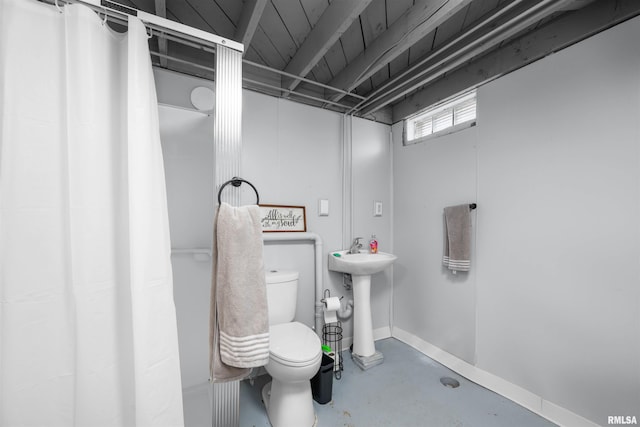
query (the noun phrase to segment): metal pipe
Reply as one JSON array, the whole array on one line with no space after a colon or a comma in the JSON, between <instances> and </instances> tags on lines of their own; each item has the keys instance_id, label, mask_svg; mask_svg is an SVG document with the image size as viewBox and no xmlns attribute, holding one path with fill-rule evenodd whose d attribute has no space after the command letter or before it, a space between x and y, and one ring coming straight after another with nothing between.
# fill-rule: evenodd
<instances>
[{"instance_id":1,"label":"metal pipe","mask_svg":"<svg viewBox=\"0 0 640 427\"><path fill-rule=\"evenodd\" d=\"M260 64L245 59L242 61L246 64L282 75L293 79L302 81L340 93L349 96L363 100L367 99L366 97L359 95L334 87L311 80L306 78L289 73L284 71L278 70L268 66Z\"/></svg>"},{"instance_id":2,"label":"metal pipe","mask_svg":"<svg viewBox=\"0 0 640 427\"><path fill-rule=\"evenodd\" d=\"M246 78L243 78L243 81L271 89L280 91L289 95L293 95L317 101L326 104L334 105L347 110L352 107L347 105L346 105L313 96L294 91L293 91L269 84Z\"/></svg>"},{"instance_id":3,"label":"metal pipe","mask_svg":"<svg viewBox=\"0 0 640 427\"><path fill-rule=\"evenodd\" d=\"M215 74L215 69L211 67L202 66L202 65L189 61L178 58L168 55L153 51L150 50L150 54L158 57L163 58L176 62L192 66L196 68L199 68L203 70L211 72Z\"/></svg>"},{"instance_id":4,"label":"metal pipe","mask_svg":"<svg viewBox=\"0 0 640 427\"><path fill-rule=\"evenodd\" d=\"M353 299L349 299L346 304L344 308L341 306L339 310L337 312L337 317L341 320L347 320L351 318L353 314L353 309L354 303Z\"/></svg>"},{"instance_id":5,"label":"metal pipe","mask_svg":"<svg viewBox=\"0 0 640 427\"><path fill-rule=\"evenodd\" d=\"M381 105L365 110L365 113L369 114L374 112L433 80L443 74L461 65L475 56L484 50L485 46L481 45L469 52L460 56L458 51L449 55L423 70L410 79L413 80L438 68L438 72L430 75L426 78L417 82L402 90L395 95L390 95L394 90L392 89L374 99L367 102L356 111L363 111L365 107L370 106L376 102L381 101ZM524 12L517 17L521 21L514 24L515 19L509 21L486 34L464 48L462 52L482 42L489 43L497 43L515 34L533 22L543 18L553 12L559 9L572 0L543 0L542 2ZM500 39L496 38L504 30L503 37ZM452 62L443 67L443 64L452 60ZM486 41L489 37L497 36L491 40ZM533 11L535 12L532 16L527 16ZM389 99L382 101L386 96ZM543 9L536 12L537 9Z\"/></svg>"}]
</instances>

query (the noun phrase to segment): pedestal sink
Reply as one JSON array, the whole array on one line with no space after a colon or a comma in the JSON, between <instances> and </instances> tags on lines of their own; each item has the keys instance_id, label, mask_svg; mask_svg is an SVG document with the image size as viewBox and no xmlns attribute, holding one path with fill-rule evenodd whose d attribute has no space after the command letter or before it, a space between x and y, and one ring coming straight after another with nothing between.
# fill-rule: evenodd
<instances>
[{"instance_id":1,"label":"pedestal sink","mask_svg":"<svg viewBox=\"0 0 640 427\"><path fill-rule=\"evenodd\" d=\"M351 254L346 250L329 252L328 268L332 271L352 274L354 301L354 318L353 349L352 356L355 363L363 369L367 369L383 362L383 357L381 353L376 351L374 346L370 298L371 275L382 271L389 266L398 258L394 255L382 252L376 254L364 253Z\"/></svg>"}]
</instances>

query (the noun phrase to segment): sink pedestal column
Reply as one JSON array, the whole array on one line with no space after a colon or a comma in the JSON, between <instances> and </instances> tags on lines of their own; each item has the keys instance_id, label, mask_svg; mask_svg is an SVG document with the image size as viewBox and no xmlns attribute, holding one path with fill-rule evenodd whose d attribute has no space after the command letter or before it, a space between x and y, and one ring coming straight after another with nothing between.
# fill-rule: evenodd
<instances>
[{"instance_id":1,"label":"sink pedestal column","mask_svg":"<svg viewBox=\"0 0 640 427\"><path fill-rule=\"evenodd\" d=\"M353 344L352 359L361 369L366 370L383 362L383 355L375 349L372 324L370 296L371 279L371 275L352 275L354 299L354 321Z\"/></svg>"}]
</instances>

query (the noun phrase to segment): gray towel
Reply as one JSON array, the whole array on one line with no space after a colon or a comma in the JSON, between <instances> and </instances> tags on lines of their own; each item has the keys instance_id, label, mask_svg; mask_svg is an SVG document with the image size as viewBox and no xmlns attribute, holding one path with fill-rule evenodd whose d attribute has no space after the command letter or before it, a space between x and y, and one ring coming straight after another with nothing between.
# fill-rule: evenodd
<instances>
[{"instance_id":1,"label":"gray towel","mask_svg":"<svg viewBox=\"0 0 640 427\"><path fill-rule=\"evenodd\" d=\"M444 246L443 263L446 267L454 272L459 271L469 271L470 267L471 239L471 216L468 203L463 205L452 206L444 208Z\"/></svg>"},{"instance_id":2,"label":"gray towel","mask_svg":"<svg viewBox=\"0 0 640 427\"><path fill-rule=\"evenodd\" d=\"M218 382L238 380L246 376L251 368L265 365L269 359L269 331L265 273L263 261L263 251L262 228L257 205L236 208L222 202L218 210L214 227L214 246L210 320L210 365L211 381Z\"/></svg>"}]
</instances>

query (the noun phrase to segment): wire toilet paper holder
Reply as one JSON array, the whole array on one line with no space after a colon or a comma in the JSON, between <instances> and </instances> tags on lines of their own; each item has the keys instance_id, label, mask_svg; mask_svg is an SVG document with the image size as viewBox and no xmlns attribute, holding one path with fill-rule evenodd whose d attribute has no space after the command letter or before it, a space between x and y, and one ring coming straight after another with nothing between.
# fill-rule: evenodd
<instances>
[{"instance_id":1,"label":"wire toilet paper holder","mask_svg":"<svg viewBox=\"0 0 640 427\"><path fill-rule=\"evenodd\" d=\"M342 347L343 331L341 323L339 320L331 323L325 323L323 327L322 339L323 345L329 346L332 350L334 354L332 356L334 359L334 376L336 380L340 380L343 369ZM325 289L321 302L326 306L326 301L331 297L329 289ZM342 300L343 296L338 299Z\"/></svg>"}]
</instances>

